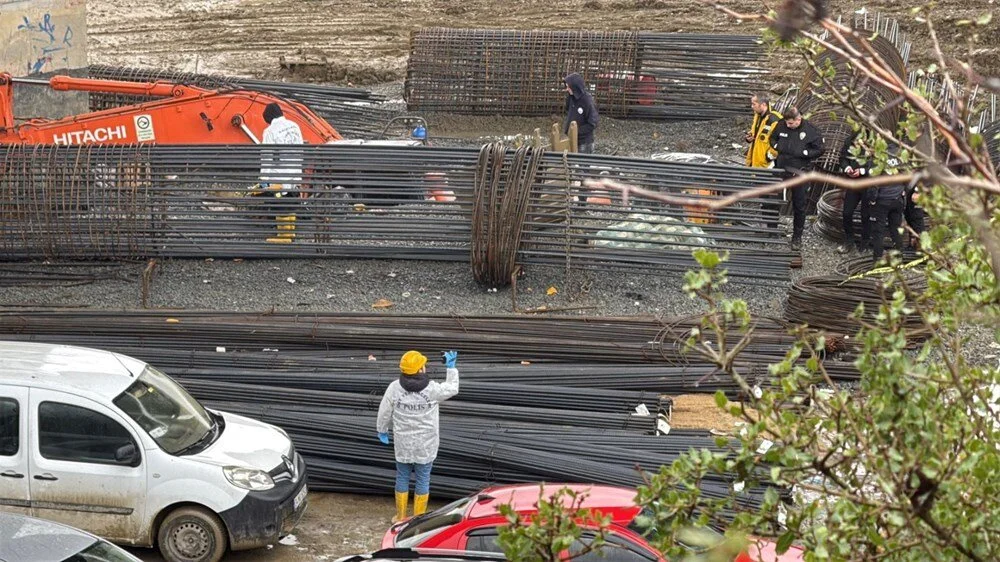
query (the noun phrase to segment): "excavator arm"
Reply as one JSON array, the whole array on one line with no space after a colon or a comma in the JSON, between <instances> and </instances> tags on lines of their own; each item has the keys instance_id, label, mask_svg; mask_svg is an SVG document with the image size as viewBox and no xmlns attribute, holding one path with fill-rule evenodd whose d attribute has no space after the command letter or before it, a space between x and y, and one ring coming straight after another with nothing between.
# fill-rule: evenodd
<instances>
[{"instance_id":1,"label":"excavator arm","mask_svg":"<svg viewBox=\"0 0 1000 562\"><path fill-rule=\"evenodd\" d=\"M267 125L263 119L263 110L269 103L278 103L286 117L299 125L307 144L322 144L341 139L339 133L328 123L302 104L259 92L244 90L213 90L166 82L142 83L55 76L48 81L12 78L8 73L0 73L0 144L62 144L67 145L90 144L246 144L258 141ZM162 97L156 100L135 105L82 114L55 120L35 119L16 125L13 115L13 86L15 82L46 86L57 91L77 91L115 93Z\"/></svg>"}]
</instances>

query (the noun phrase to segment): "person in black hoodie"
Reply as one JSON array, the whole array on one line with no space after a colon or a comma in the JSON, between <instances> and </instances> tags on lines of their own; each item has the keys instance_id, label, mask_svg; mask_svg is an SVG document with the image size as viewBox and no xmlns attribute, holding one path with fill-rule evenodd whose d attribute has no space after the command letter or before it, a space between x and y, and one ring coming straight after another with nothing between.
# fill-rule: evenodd
<instances>
[{"instance_id":1,"label":"person in black hoodie","mask_svg":"<svg viewBox=\"0 0 1000 562\"><path fill-rule=\"evenodd\" d=\"M777 125L771 137L771 150L768 156L775 161L775 167L784 169L784 177L788 178L811 169L814 161L822 155L824 148L824 140L820 131L814 126L803 118L796 107L791 107L785 112L783 121ZM793 234L790 248L795 251L801 250L801 239L805 225L808 185L802 185L791 190L793 209Z\"/></svg>"},{"instance_id":2,"label":"person in black hoodie","mask_svg":"<svg viewBox=\"0 0 1000 562\"><path fill-rule=\"evenodd\" d=\"M599 122L599 112L591 94L587 91L583 77L576 72L567 76L564 80L567 92L566 103L566 118L563 129L563 134L568 134L571 122L577 121L578 127L578 152L583 153L593 153L594 147L594 134Z\"/></svg>"},{"instance_id":3,"label":"person in black hoodie","mask_svg":"<svg viewBox=\"0 0 1000 562\"><path fill-rule=\"evenodd\" d=\"M906 203L906 185L901 183L869 189L872 193L871 202L871 211L873 250L873 257L876 262L882 257L884 250L884 239L886 235L886 228L896 250L902 251L904 247L900 230ZM899 157L899 146L890 142L883 173L888 175L897 174L901 163Z\"/></svg>"},{"instance_id":4,"label":"person in black hoodie","mask_svg":"<svg viewBox=\"0 0 1000 562\"><path fill-rule=\"evenodd\" d=\"M865 252L871 242L870 206L868 190L845 189L843 195L842 222L844 234L844 243L836 250L841 254L848 254L856 243L857 252ZM863 178L868 176L870 172L868 164L862 161L861 152L856 157L851 154L851 147L857 145L858 151L864 151L864 147L861 141L862 137L860 129L847 139L841 151L839 167L841 173L848 178ZM861 218L861 237L859 241L854 240L854 213L860 207Z\"/></svg>"}]
</instances>

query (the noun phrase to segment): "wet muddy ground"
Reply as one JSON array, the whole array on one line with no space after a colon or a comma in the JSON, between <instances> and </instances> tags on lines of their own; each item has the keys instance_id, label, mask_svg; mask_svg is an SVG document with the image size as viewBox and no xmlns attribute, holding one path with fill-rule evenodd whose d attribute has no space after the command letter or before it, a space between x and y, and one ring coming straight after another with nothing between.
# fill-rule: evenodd
<instances>
[{"instance_id":1,"label":"wet muddy ground","mask_svg":"<svg viewBox=\"0 0 1000 562\"><path fill-rule=\"evenodd\" d=\"M343 556L368 552L378 549L382 536L389 526L394 509L393 499L386 497L343 494L311 493L307 510L295 531L279 544L267 548L226 554L224 561L229 562L312 562L333 561ZM129 549L134 554L148 562L164 562L157 551L149 549Z\"/></svg>"},{"instance_id":2,"label":"wet muddy ground","mask_svg":"<svg viewBox=\"0 0 1000 562\"><path fill-rule=\"evenodd\" d=\"M705 32L755 34L760 26L755 22L740 22L695 0L564 0L557 2L535 0L164 0L92 0L88 2L89 58L92 63L175 68L184 71L213 72L269 78L282 76L280 60L318 62L310 78L360 85L393 81L403 78L411 31L423 27L474 27L528 29L579 29ZM996 9L995 0L942 0L936 3L934 20L946 51L961 55L971 28L957 24ZM835 0L828 3L831 13L848 16L858 11L879 12L900 17L902 27L915 41L914 55L918 63L931 61L927 30L908 15L911 8L924 3L911 0L874 0L866 2ZM974 59L995 73L1000 69L1000 22L995 21L979 32L982 44ZM761 3L750 0L733 0L721 2L735 11L748 12L762 9Z\"/></svg>"}]
</instances>

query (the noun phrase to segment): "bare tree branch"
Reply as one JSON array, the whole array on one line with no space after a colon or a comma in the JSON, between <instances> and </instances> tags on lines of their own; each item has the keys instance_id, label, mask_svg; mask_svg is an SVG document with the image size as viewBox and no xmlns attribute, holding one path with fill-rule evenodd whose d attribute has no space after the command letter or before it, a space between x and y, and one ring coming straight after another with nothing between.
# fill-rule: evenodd
<instances>
[{"instance_id":1,"label":"bare tree branch","mask_svg":"<svg viewBox=\"0 0 1000 562\"><path fill-rule=\"evenodd\" d=\"M623 197L623 204L628 205L630 194L672 205L696 207L708 210L718 210L734 204L740 201L780 192L785 189L797 187L814 182L823 182L850 190L862 190L875 187L920 181L929 177L923 172L917 172L894 175L880 176L863 179L852 179L816 172L808 172L778 183L770 184L740 191L718 199L709 199L675 195L658 192L608 179L588 179L583 182L584 187L596 190L613 190L621 192ZM981 188L1000 194L1000 186L985 184ZM977 181L969 179L973 184Z\"/></svg>"}]
</instances>

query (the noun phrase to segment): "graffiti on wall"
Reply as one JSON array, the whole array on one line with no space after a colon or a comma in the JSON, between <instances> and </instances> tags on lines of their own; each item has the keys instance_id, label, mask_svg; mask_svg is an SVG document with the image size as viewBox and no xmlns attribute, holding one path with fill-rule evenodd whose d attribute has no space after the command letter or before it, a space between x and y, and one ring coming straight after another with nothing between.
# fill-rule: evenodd
<instances>
[{"instance_id":1,"label":"graffiti on wall","mask_svg":"<svg viewBox=\"0 0 1000 562\"><path fill-rule=\"evenodd\" d=\"M54 22L50 13L46 13L34 21L27 16L23 16L23 21L17 26L17 30L28 34L28 38L30 54L29 59L26 63L28 74L35 74L51 70L56 67L68 67L70 50L73 46L73 30L71 25L67 24L61 26Z\"/></svg>"}]
</instances>

